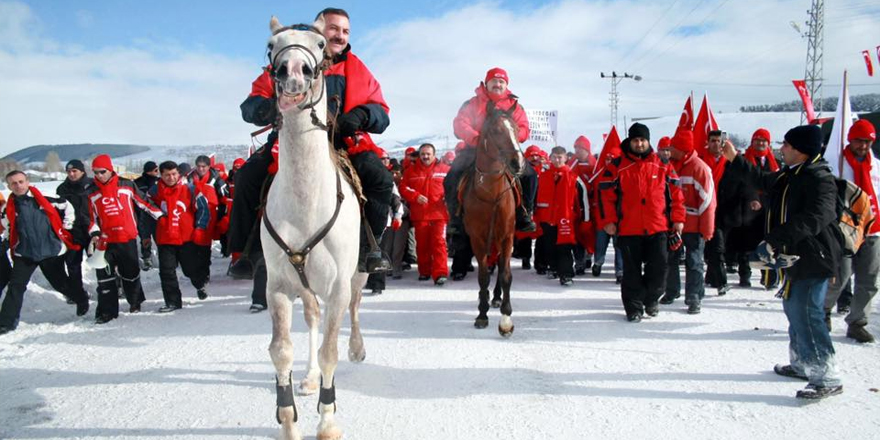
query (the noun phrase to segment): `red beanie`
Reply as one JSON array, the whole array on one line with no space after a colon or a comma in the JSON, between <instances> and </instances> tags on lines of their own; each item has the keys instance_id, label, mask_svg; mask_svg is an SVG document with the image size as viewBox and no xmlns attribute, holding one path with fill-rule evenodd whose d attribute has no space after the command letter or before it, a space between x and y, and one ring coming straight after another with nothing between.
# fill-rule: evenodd
<instances>
[{"instance_id":1,"label":"red beanie","mask_svg":"<svg viewBox=\"0 0 880 440\"><path fill-rule=\"evenodd\" d=\"M666 136L663 136L658 142L658 147L657 145L658 150L660 150L670 148L672 141L670 137Z\"/></svg>"},{"instance_id":2,"label":"red beanie","mask_svg":"<svg viewBox=\"0 0 880 440\"><path fill-rule=\"evenodd\" d=\"M98 156L93 160L92 165L92 169L103 169L113 171L112 161L109 155L103 154Z\"/></svg>"},{"instance_id":3,"label":"red beanie","mask_svg":"<svg viewBox=\"0 0 880 440\"><path fill-rule=\"evenodd\" d=\"M484 82L487 84L491 79L498 78L503 79L507 83L509 83L509 80L507 72L505 70L498 67L496 67L489 70L486 75Z\"/></svg>"},{"instance_id":4,"label":"red beanie","mask_svg":"<svg viewBox=\"0 0 880 440\"><path fill-rule=\"evenodd\" d=\"M770 133L767 129L763 128L758 128L754 133L752 137L752 142L756 139L763 139L767 141L769 143L771 143L771 137Z\"/></svg>"},{"instance_id":5,"label":"red beanie","mask_svg":"<svg viewBox=\"0 0 880 440\"><path fill-rule=\"evenodd\" d=\"M865 139L869 140L873 143L876 139L876 133L875 128L871 122L865 119L858 119L852 126L849 131L847 139L850 142L856 139Z\"/></svg>"},{"instance_id":6,"label":"red beanie","mask_svg":"<svg viewBox=\"0 0 880 440\"><path fill-rule=\"evenodd\" d=\"M526 150L525 155L527 158L536 155L542 156L542 154L543 150L542 150L536 145L530 145Z\"/></svg>"},{"instance_id":7,"label":"red beanie","mask_svg":"<svg viewBox=\"0 0 880 440\"><path fill-rule=\"evenodd\" d=\"M581 149L587 151L585 152L590 153L591 145L589 139L584 136L579 136L576 140L574 146L575 150Z\"/></svg>"},{"instance_id":8,"label":"red beanie","mask_svg":"<svg viewBox=\"0 0 880 440\"><path fill-rule=\"evenodd\" d=\"M243 166L245 162L245 159L243 158L236 158L233 163L233 170L237 170Z\"/></svg>"},{"instance_id":9,"label":"red beanie","mask_svg":"<svg viewBox=\"0 0 880 440\"><path fill-rule=\"evenodd\" d=\"M418 151L414 148L416 147L408 147L405 151L405 156L409 156L417 152Z\"/></svg>"},{"instance_id":10,"label":"red beanie","mask_svg":"<svg viewBox=\"0 0 880 440\"><path fill-rule=\"evenodd\" d=\"M677 150L686 154L690 153L694 150L693 141L693 133L689 130L679 130L674 136L671 141L671 147Z\"/></svg>"}]
</instances>

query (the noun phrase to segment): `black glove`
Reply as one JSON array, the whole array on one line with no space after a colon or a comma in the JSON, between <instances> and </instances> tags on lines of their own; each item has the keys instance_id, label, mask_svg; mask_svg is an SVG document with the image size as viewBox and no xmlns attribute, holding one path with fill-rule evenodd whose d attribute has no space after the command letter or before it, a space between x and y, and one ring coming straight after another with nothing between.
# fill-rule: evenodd
<instances>
[{"instance_id":1,"label":"black glove","mask_svg":"<svg viewBox=\"0 0 880 440\"><path fill-rule=\"evenodd\" d=\"M337 133L346 137L354 135L356 131L362 130L370 118L367 111L360 107L355 107L354 109L338 117L336 129Z\"/></svg>"},{"instance_id":2,"label":"black glove","mask_svg":"<svg viewBox=\"0 0 880 440\"><path fill-rule=\"evenodd\" d=\"M681 235L675 231L668 232L667 242L669 251L674 252L679 250L683 244Z\"/></svg>"}]
</instances>

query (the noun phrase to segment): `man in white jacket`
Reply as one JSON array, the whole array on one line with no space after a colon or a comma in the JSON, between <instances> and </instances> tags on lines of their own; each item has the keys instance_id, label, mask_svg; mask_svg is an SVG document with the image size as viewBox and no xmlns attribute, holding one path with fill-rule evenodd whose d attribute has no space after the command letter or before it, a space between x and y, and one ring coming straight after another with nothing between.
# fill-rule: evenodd
<instances>
[{"instance_id":1,"label":"man in white jacket","mask_svg":"<svg viewBox=\"0 0 880 440\"><path fill-rule=\"evenodd\" d=\"M850 312L845 319L848 326L846 336L861 343L869 343L874 341L874 337L866 329L872 301L878 290L878 274L880 267L880 221L874 221L865 240L853 257L841 259L839 273L834 282L829 287L825 302L826 317L830 316L830 311L850 277L855 275L853 298ZM867 120L861 119L853 124L848 134L848 144L843 153L843 178L854 183L870 196L872 209L875 219L879 213L877 196L880 189L880 160L874 157L871 151L871 146L876 140L876 128Z\"/></svg>"}]
</instances>

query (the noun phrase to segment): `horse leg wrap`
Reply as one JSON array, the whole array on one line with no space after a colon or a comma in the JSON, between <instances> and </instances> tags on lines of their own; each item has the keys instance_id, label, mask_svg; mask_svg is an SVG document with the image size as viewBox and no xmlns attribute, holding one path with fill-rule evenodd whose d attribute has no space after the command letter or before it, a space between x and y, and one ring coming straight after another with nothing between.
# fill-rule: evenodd
<instances>
[{"instance_id":1,"label":"horse leg wrap","mask_svg":"<svg viewBox=\"0 0 880 440\"><path fill-rule=\"evenodd\" d=\"M335 377L333 383L329 389L325 389L323 386L323 379L322 377L319 395L318 411L320 414L320 404L329 405L333 404L333 412L335 413L337 408L335 402L336 398L335 393Z\"/></svg>"},{"instance_id":2,"label":"horse leg wrap","mask_svg":"<svg viewBox=\"0 0 880 440\"><path fill-rule=\"evenodd\" d=\"M295 404L292 383L292 373L291 371L288 386L279 386L277 378L276 379L276 419L279 424L283 423L280 418L280 408L285 407L292 407L294 412L293 419L294 423L298 421L298 416Z\"/></svg>"}]
</instances>

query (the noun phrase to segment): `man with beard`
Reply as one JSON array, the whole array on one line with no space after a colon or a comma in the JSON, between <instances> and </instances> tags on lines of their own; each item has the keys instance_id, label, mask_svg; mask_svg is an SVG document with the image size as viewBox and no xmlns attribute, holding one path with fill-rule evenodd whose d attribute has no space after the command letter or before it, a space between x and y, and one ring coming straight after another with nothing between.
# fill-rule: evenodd
<instances>
[{"instance_id":1,"label":"man with beard","mask_svg":"<svg viewBox=\"0 0 880 440\"><path fill-rule=\"evenodd\" d=\"M360 59L353 54L349 45L350 25L348 13L344 9L328 8L319 13L317 19L323 16L325 24L323 32L327 42L325 54L330 60L330 67L324 71L328 101L328 115L335 116L335 139L331 139L335 148L346 151L361 181L365 197L364 216L370 231L378 242L385 228L393 186L391 175L378 158L377 148L367 133L382 134L390 122L388 115L389 109L383 97L380 85ZM265 145L247 161L237 173L233 216L230 223L230 252L243 252L257 220L261 189L267 176L277 171L277 164L273 156L278 154L276 120L278 116L274 87L270 73L273 66L268 66L260 77L253 82L251 95L241 104L243 120L261 126L272 125L275 129L270 134ZM362 231L359 270L364 273L390 270L390 264L382 255L381 250L371 248L366 232ZM249 251L252 255L244 255L230 267L230 275L236 278L251 278L262 253L257 232Z\"/></svg>"},{"instance_id":2,"label":"man with beard","mask_svg":"<svg viewBox=\"0 0 880 440\"><path fill-rule=\"evenodd\" d=\"M685 213L677 175L671 165L662 163L650 144L650 132L644 124L636 123L629 128L628 137L621 142L622 155L613 159L599 178L600 227L610 236L618 235L618 245L623 257L623 277L621 285L622 300L628 321L635 323L640 322L646 313L649 317L657 316L659 309L658 302L663 292L667 266L668 235L670 231L680 234L684 227Z\"/></svg>"},{"instance_id":3,"label":"man with beard","mask_svg":"<svg viewBox=\"0 0 880 440\"><path fill-rule=\"evenodd\" d=\"M74 243L78 245L80 249L69 249L65 255L65 262L71 285L71 291L81 291L88 296L83 286L82 277L82 265L84 250L88 245L90 241L88 230L89 224L89 206L88 195L91 190L92 179L85 176L85 164L77 158L68 162L66 166L67 179L59 185L56 191L58 196L68 201L74 209L75 219L70 231Z\"/></svg>"}]
</instances>

